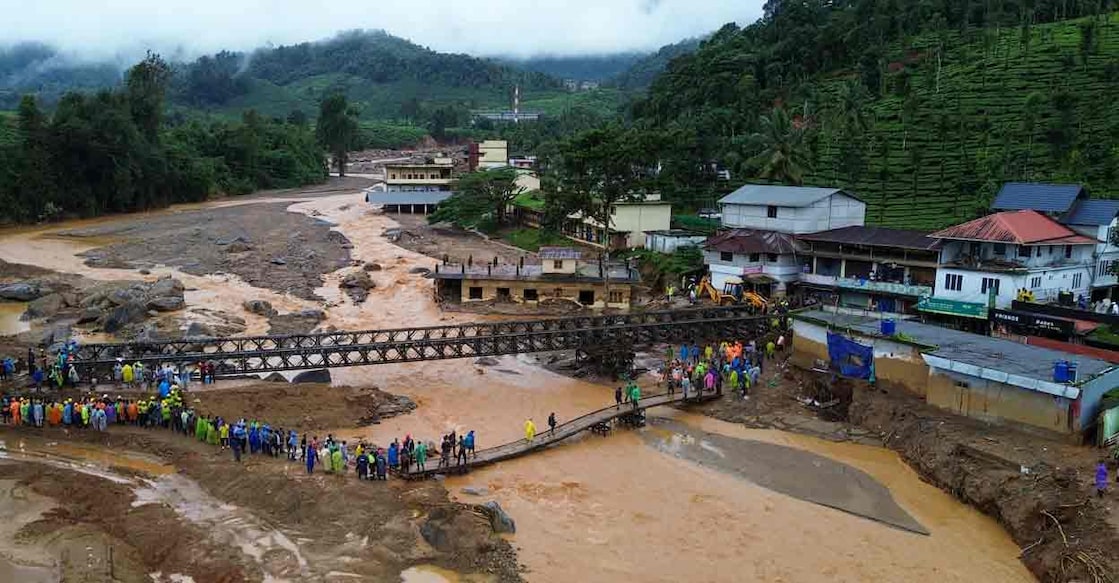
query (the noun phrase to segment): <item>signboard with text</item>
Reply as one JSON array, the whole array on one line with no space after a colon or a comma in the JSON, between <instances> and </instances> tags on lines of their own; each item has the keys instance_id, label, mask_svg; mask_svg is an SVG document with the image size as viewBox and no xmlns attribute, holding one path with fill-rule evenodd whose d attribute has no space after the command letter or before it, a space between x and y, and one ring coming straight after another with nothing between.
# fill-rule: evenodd
<instances>
[{"instance_id":1,"label":"signboard with text","mask_svg":"<svg viewBox=\"0 0 1119 583\"><path fill-rule=\"evenodd\" d=\"M988 309L986 305L979 303L967 302L926 296L919 299L917 305L917 309L926 312L983 319L987 319Z\"/></svg>"},{"instance_id":2,"label":"signboard with text","mask_svg":"<svg viewBox=\"0 0 1119 583\"><path fill-rule=\"evenodd\" d=\"M1075 334L1075 325L1073 321L1026 312L995 309L990 312L990 319L1001 324L1024 328L1053 332L1069 336Z\"/></svg>"}]
</instances>

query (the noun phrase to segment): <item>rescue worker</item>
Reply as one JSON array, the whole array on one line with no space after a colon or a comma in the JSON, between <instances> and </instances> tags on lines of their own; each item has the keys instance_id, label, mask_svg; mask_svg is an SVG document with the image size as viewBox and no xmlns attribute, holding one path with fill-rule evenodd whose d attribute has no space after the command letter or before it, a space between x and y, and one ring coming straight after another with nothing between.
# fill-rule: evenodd
<instances>
[{"instance_id":1,"label":"rescue worker","mask_svg":"<svg viewBox=\"0 0 1119 583\"><path fill-rule=\"evenodd\" d=\"M535 437L536 431L536 427L532 419L530 418L526 420L524 425L525 439L529 442L533 442Z\"/></svg>"}]
</instances>

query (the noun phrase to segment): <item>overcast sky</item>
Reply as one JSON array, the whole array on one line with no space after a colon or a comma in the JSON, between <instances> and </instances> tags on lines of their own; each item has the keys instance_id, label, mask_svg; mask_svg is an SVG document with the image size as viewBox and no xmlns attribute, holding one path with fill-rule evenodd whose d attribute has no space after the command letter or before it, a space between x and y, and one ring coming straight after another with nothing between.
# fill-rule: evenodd
<instances>
[{"instance_id":1,"label":"overcast sky","mask_svg":"<svg viewBox=\"0 0 1119 583\"><path fill-rule=\"evenodd\" d=\"M268 43L283 44L322 39L339 31L359 28L382 29L439 51L489 55L581 54L653 49L685 38L705 34L730 21L750 23L760 15L762 0L370 0L354 2L291 0L0 0L0 45L23 41L40 41L100 57L141 52L149 47L172 56L187 56L224 49L248 50Z\"/></svg>"}]
</instances>

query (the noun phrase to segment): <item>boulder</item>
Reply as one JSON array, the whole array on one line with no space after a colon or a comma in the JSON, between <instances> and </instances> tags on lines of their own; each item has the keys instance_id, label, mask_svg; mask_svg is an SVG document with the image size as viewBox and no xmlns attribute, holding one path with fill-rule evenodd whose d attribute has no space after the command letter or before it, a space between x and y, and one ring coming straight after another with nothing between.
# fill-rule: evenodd
<instances>
[{"instance_id":1,"label":"boulder","mask_svg":"<svg viewBox=\"0 0 1119 583\"><path fill-rule=\"evenodd\" d=\"M167 312L180 310L185 307L185 302L182 296L162 296L150 298L145 305L150 309L162 312Z\"/></svg>"},{"instance_id":2,"label":"boulder","mask_svg":"<svg viewBox=\"0 0 1119 583\"><path fill-rule=\"evenodd\" d=\"M485 503L480 507L483 514L488 518L491 527L495 533L516 533L515 521L503 510L498 502L494 501L490 501Z\"/></svg>"},{"instance_id":3,"label":"boulder","mask_svg":"<svg viewBox=\"0 0 1119 583\"><path fill-rule=\"evenodd\" d=\"M41 297L30 302L22 318L27 319L46 318L56 315L65 305L64 297L57 293L53 293Z\"/></svg>"},{"instance_id":4,"label":"boulder","mask_svg":"<svg viewBox=\"0 0 1119 583\"><path fill-rule=\"evenodd\" d=\"M326 318L324 311L320 309L305 309L294 314L301 318L314 319L320 321Z\"/></svg>"},{"instance_id":5,"label":"boulder","mask_svg":"<svg viewBox=\"0 0 1119 583\"><path fill-rule=\"evenodd\" d=\"M226 247L226 251L229 253L243 253L252 250L253 248L250 244L240 241L235 241Z\"/></svg>"},{"instance_id":6,"label":"boulder","mask_svg":"<svg viewBox=\"0 0 1119 583\"><path fill-rule=\"evenodd\" d=\"M270 302L263 300L247 300L243 302L243 308L251 313L267 317L273 316L277 313Z\"/></svg>"},{"instance_id":7,"label":"boulder","mask_svg":"<svg viewBox=\"0 0 1119 583\"><path fill-rule=\"evenodd\" d=\"M329 370L325 369L316 369L300 372L290 381L295 384L310 383L331 383L331 376Z\"/></svg>"},{"instance_id":8,"label":"boulder","mask_svg":"<svg viewBox=\"0 0 1119 583\"><path fill-rule=\"evenodd\" d=\"M0 286L0 299L26 302L34 300L44 295L44 291L37 283L14 283Z\"/></svg>"},{"instance_id":9,"label":"boulder","mask_svg":"<svg viewBox=\"0 0 1119 583\"><path fill-rule=\"evenodd\" d=\"M460 492L465 495L478 496L483 496L488 492L486 488L480 487L476 487L468 486L460 489Z\"/></svg>"},{"instance_id":10,"label":"boulder","mask_svg":"<svg viewBox=\"0 0 1119 583\"><path fill-rule=\"evenodd\" d=\"M340 283L340 287L347 288L359 288L367 290L375 288L375 284L372 280L368 272L362 271L354 271L345 275L343 279Z\"/></svg>"},{"instance_id":11,"label":"boulder","mask_svg":"<svg viewBox=\"0 0 1119 583\"><path fill-rule=\"evenodd\" d=\"M43 332L38 345L46 347L58 345L67 342L71 336L71 330L70 326L63 324L53 326Z\"/></svg>"},{"instance_id":12,"label":"boulder","mask_svg":"<svg viewBox=\"0 0 1119 583\"><path fill-rule=\"evenodd\" d=\"M105 312L100 308L91 306L83 309L80 313L77 323L80 324L95 322L102 318Z\"/></svg>"},{"instance_id":13,"label":"boulder","mask_svg":"<svg viewBox=\"0 0 1119 583\"><path fill-rule=\"evenodd\" d=\"M270 261L272 264L281 266L286 265L287 261L285 259L277 257L278 258L272 258Z\"/></svg>"},{"instance_id":14,"label":"boulder","mask_svg":"<svg viewBox=\"0 0 1119 583\"><path fill-rule=\"evenodd\" d=\"M142 275L148 275L152 272L147 268L143 268L138 270L138 272Z\"/></svg>"},{"instance_id":15,"label":"boulder","mask_svg":"<svg viewBox=\"0 0 1119 583\"><path fill-rule=\"evenodd\" d=\"M144 301L145 294L144 290L131 287L124 287L115 289L108 293L107 298L109 302L116 306L121 306L132 303L138 303Z\"/></svg>"},{"instance_id":16,"label":"boulder","mask_svg":"<svg viewBox=\"0 0 1119 583\"><path fill-rule=\"evenodd\" d=\"M135 342L157 342L165 339L164 337L155 326L148 325L143 327L134 335L133 340Z\"/></svg>"},{"instance_id":17,"label":"boulder","mask_svg":"<svg viewBox=\"0 0 1119 583\"><path fill-rule=\"evenodd\" d=\"M380 264L376 263L367 263L361 268L365 271L373 272L380 271L384 268Z\"/></svg>"},{"instance_id":18,"label":"boulder","mask_svg":"<svg viewBox=\"0 0 1119 583\"><path fill-rule=\"evenodd\" d=\"M196 322L192 322L187 328L184 334L185 337L190 338L207 338L215 336L213 329L204 324Z\"/></svg>"},{"instance_id":19,"label":"boulder","mask_svg":"<svg viewBox=\"0 0 1119 583\"><path fill-rule=\"evenodd\" d=\"M182 297L183 293L185 289L181 281L170 277L160 279L151 285L149 289L149 295L154 297L173 296Z\"/></svg>"},{"instance_id":20,"label":"boulder","mask_svg":"<svg viewBox=\"0 0 1119 583\"><path fill-rule=\"evenodd\" d=\"M111 333L117 332L128 325L143 321L147 316L147 308L144 304L137 302L130 302L115 307L104 315L101 321L101 326L104 331Z\"/></svg>"},{"instance_id":21,"label":"boulder","mask_svg":"<svg viewBox=\"0 0 1119 583\"><path fill-rule=\"evenodd\" d=\"M473 362L476 364L482 366L494 366L500 363L497 359L490 357L480 357Z\"/></svg>"},{"instance_id":22,"label":"boulder","mask_svg":"<svg viewBox=\"0 0 1119 583\"><path fill-rule=\"evenodd\" d=\"M425 275L430 273L432 271L428 268L422 267L414 267L409 270L409 273L414 274L423 274Z\"/></svg>"}]
</instances>

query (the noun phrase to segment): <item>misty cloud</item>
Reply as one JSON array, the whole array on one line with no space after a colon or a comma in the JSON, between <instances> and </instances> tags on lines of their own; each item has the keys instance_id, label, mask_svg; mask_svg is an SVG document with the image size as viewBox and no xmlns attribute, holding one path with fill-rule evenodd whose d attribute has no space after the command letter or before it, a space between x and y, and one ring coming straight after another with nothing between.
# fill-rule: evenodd
<instances>
[{"instance_id":1,"label":"misty cloud","mask_svg":"<svg viewBox=\"0 0 1119 583\"><path fill-rule=\"evenodd\" d=\"M4 23L0 36L0 45L29 41L47 42L68 53L99 59L141 54L150 48L172 58L187 58L224 49L247 51L259 46L286 44L323 39L339 31L362 28L381 29L437 50L481 55L592 54L655 49L662 45L711 32L727 22L750 23L760 15L762 0L491 0L487 2L417 2L410 0L379 0L364 2L310 2L306 0L115 0L94 3L86 0L0 0Z\"/></svg>"}]
</instances>

